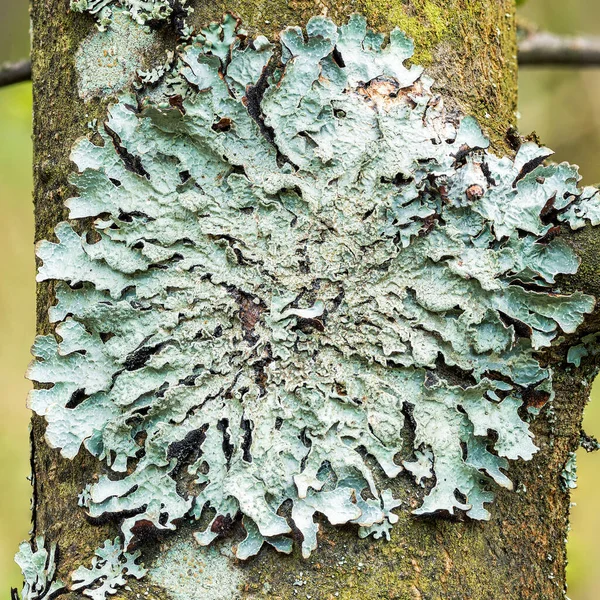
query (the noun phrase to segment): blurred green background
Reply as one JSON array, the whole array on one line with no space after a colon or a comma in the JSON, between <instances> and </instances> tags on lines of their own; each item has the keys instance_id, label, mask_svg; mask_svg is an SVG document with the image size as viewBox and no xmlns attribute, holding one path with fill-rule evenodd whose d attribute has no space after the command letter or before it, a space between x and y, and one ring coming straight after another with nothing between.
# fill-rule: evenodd
<instances>
[{"instance_id":1,"label":"blurred green background","mask_svg":"<svg viewBox=\"0 0 600 600\"><path fill-rule=\"evenodd\" d=\"M30 486L28 480L28 412L25 407L25 397L30 386L23 376L29 361L29 349L34 336L34 287L33 220L31 165L31 86L27 83L0 90L0 333L0 486L0 581L0 597L6 597L10 585L20 588L20 575L12 560L19 542L28 537ZM528 69L520 74L519 126L522 132L537 131L544 143L556 151L555 158L579 164L586 184L600 183L600 69ZM599 456L586 454L581 448L578 452L579 486L573 494L572 528L569 539L569 595L572 600L597 600L600 596L600 513L596 499L600 497ZM521 15L542 28L560 33L600 33L600 3L595 0L528 0L520 9ZM25 0L0 0L0 61L20 59L28 54L28 21L27 6ZM600 382L592 393L596 400L587 408L584 425L587 432L600 437Z\"/></svg>"}]
</instances>

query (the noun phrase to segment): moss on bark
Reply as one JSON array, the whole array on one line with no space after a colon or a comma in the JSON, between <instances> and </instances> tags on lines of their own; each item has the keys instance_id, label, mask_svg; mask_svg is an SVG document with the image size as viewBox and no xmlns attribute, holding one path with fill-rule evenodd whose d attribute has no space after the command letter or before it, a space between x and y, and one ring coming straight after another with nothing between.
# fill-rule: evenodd
<instances>
[{"instance_id":1,"label":"moss on bark","mask_svg":"<svg viewBox=\"0 0 600 600\"><path fill-rule=\"evenodd\" d=\"M588 390L580 383L586 367L579 371L562 370L556 378L557 397L552 418L541 416L532 427L541 450L529 464L513 465L512 474L518 492L501 492L488 523L446 518L412 518L408 509L414 492L408 479L398 478L394 492L406 501L390 543L358 539L355 528L334 528L323 524L319 548L308 561L296 554L286 557L269 550L251 560L233 565L241 570L246 581L241 598L385 599L562 599L566 561L564 540L567 533L569 495L560 488L559 475L569 452L575 449ZM352 11L364 14L375 29L388 30L397 25L416 40L415 62L426 66L450 107L477 117L498 153L511 151L510 141L516 106L516 46L513 0L383 0L292 0L221 0L194 3L196 24L218 19L227 9L238 14L250 31L272 36L287 25L302 25L314 14L325 14L342 23ZM36 239L52 239L55 224L66 217L63 202L71 195L67 177L73 168L68 156L75 140L86 133L87 121L105 116L106 102L83 103L76 94L75 51L93 27L92 18L68 12L69 0L37 0L32 3L33 37L34 123ZM45 445L43 419L33 418L32 459L34 474L34 534L44 533L49 541L58 541L60 552L59 576L68 581L70 570L81 564L89 565L94 549L117 531L111 524L90 524L77 506L77 494L101 467L83 454L71 463ZM52 285L40 284L38 291L38 332L50 332L46 311L53 302ZM163 590L146 582L131 582L132 591L121 591L115 598L166 598ZM583 266L578 287L591 293L597 279L595 268ZM554 362L563 361L566 350L560 348L547 357ZM579 252L586 256L584 238L590 232L580 234Z\"/></svg>"}]
</instances>

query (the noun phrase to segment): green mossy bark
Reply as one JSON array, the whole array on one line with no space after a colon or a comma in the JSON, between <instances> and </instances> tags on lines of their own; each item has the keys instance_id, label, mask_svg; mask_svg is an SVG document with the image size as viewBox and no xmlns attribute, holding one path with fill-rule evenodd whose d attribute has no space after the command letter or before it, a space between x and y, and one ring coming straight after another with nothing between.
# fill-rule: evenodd
<instances>
[{"instance_id":1,"label":"green mossy bark","mask_svg":"<svg viewBox=\"0 0 600 600\"><path fill-rule=\"evenodd\" d=\"M306 561L297 554L287 557L268 550L249 561L232 565L242 570L246 582L240 597L250 598L377 599L563 599L566 560L564 540L567 534L569 495L561 489L559 475L569 452L577 447L582 412L589 390L580 383L593 367L586 365L578 370L558 369L553 416L546 410L533 426L540 451L529 464L514 464L511 471L517 492L501 492L492 509L492 521L483 523L456 518L414 518L409 514L410 499L416 493L408 479L398 478L394 492L406 501L390 543L358 539L355 528L323 527L318 550ZM511 152L516 103L516 51L513 0L362 0L313 1L309 0L220 0L195 3L194 22L201 23L216 19L229 9L241 17L249 31L272 35L287 25L303 25L313 14L326 14L341 23L353 12L363 13L375 29L388 30L398 25L416 40L415 62L426 66L450 108L471 114L479 120L497 152ZM71 194L67 179L73 167L68 156L75 140L86 133L88 120L105 116L106 102L83 103L78 97L74 65L76 49L94 26L90 17L68 12L69 0L34 0L32 4L36 239L52 239L55 224L66 217L63 203ZM113 524L89 523L77 505L77 494L101 467L83 455L69 462L45 445L43 419L34 416L32 432L32 465L34 473L34 532L60 544L59 576L68 581L70 571L81 564L89 565L95 548L118 531ZM46 311L53 302L52 285L41 284L38 291L38 332L50 332ZM121 591L115 598L167 599L161 588L132 581L132 591ZM600 242L586 229L571 241L584 258L597 259L592 250ZM597 269L587 262L574 284L587 292L598 291ZM547 360L559 365L564 363L566 344L549 353ZM293 583L300 578L307 583L300 587Z\"/></svg>"}]
</instances>

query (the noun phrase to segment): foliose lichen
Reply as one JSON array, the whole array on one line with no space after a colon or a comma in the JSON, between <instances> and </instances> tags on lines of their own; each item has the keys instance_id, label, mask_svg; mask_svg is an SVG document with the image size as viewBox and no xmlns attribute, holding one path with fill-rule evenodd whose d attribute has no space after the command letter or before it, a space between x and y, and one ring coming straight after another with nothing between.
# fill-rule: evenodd
<instances>
[{"instance_id":1,"label":"foliose lichen","mask_svg":"<svg viewBox=\"0 0 600 600\"><path fill-rule=\"evenodd\" d=\"M574 489L577 488L577 467L576 452L569 452L567 460L562 471L560 475L561 483L562 487L566 490Z\"/></svg>"},{"instance_id":2,"label":"foliose lichen","mask_svg":"<svg viewBox=\"0 0 600 600\"><path fill-rule=\"evenodd\" d=\"M556 275L576 273L579 259L557 235L558 226L600 222L600 201L596 189L579 190L576 166L542 164L551 151L525 142L513 160L487 152L488 142L473 118L451 119L421 68L406 65L414 45L397 29L386 38L367 29L364 18L355 15L341 28L322 16L283 31L277 44L239 35L239 23L230 15L180 48L172 70L143 94L122 96L97 132L102 142L81 139L72 152L78 196L67 201L71 220L95 224L82 234L66 221L55 228L58 241L39 243L39 281L57 280L57 304L49 313L57 334L37 338L29 377L52 387L32 391L29 406L47 420L47 442L72 459L83 447L112 471L82 490L81 503L92 517L121 517L122 551L134 541L137 523L151 523L157 530L173 530L183 517L198 518L197 542L207 546L220 535L222 521L242 515L247 538L234 549L238 558L251 557L266 543L285 553L292 550L292 527L301 532L304 557L317 548L317 512L334 524L356 523L360 535L388 536L398 504L387 487L405 469L427 492L415 515L462 510L473 519L487 519L495 485L511 489L508 460L530 459L537 450L527 423L525 398L542 402L552 397L552 370L540 365L535 354L562 333L573 333L595 300L581 293L561 294L554 288Z\"/></svg>"},{"instance_id":3,"label":"foliose lichen","mask_svg":"<svg viewBox=\"0 0 600 600\"><path fill-rule=\"evenodd\" d=\"M582 359L591 356L597 356L598 352L597 348L597 344L600 334L594 333L581 338L581 343L570 347L567 354L567 362L576 366L580 368Z\"/></svg>"},{"instance_id":4,"label":"foliose lichen","mask_svg":"<svg viewBox=\"0 0 600 600\"><path fill-rule=\"evenodd\" d=\"M141 25L170 19L176 14L182 12L188 13L191 9L186 6L188 0L71 0L70 7L74 12L86 12L94 16L101 31L111 24L115 10L124 9L129 13L134 21Z\"/></svg>"},{"instance_id":5,"label":"foliose lichen","mask_svg":"<svg viewBox=\"0 0 600 600\"><path fill-rule=\"evenodd\" d=\"M107 539L102 548L96 549L96 555L92 560L91 568L81 566L76 569L72 575L73 582L71 590L82 590L83 594L95 600L104 600L106 596L115 594L118 588L124 586L126 582L126 577L133 577L140 579L147 573L146 569L135 563L142 553L138 549L135 553L123 552L121 541L117 538L113 541Z\"/></svg>"},{"instance_id":6,"label":"foliose lichen","mask_svg":"<svg viewBox=\"0 0 600 600\"><path fill-rule=\"evenodd\" d=\"M61 580L55 579L56 571L56 543L50 545L49 552L45 546L45 540L43 536L38 536L35 540L36 550L34 551L32 545L27 542L21 544L15 557L15 561L21 569L24 579L24 583L21 594L22 600L49 600L66 587Z\"/></svg>"}]
</instances>

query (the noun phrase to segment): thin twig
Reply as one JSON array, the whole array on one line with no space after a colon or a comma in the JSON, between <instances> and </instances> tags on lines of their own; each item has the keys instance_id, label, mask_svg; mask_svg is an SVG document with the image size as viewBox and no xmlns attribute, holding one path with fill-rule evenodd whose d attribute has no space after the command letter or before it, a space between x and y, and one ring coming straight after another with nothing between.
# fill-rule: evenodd
<instances>
[{"instance_id":1,"label":"thin twig","mask_svg":"<svg viewBox=\"0 0 600 600\"><path fill-rule=\"evenodd\" d=\"M0 65L0 87L8 86L12 84L30 80L31 78L31 62L26 59L17 62Z\"/></svg>"},{"instance_id":2,"label":"thin twig","mask_svg":"<svg viewBox=\"0 0 600 600\"><path fill-rule=\"evenodd\" d=\"M520 66L556 66L589 67L600 66L600 37L596 36L584 37L575 37L559 35L543 32L529 34L519 43L518 60Z\"/></svg>"}]
</instances>

